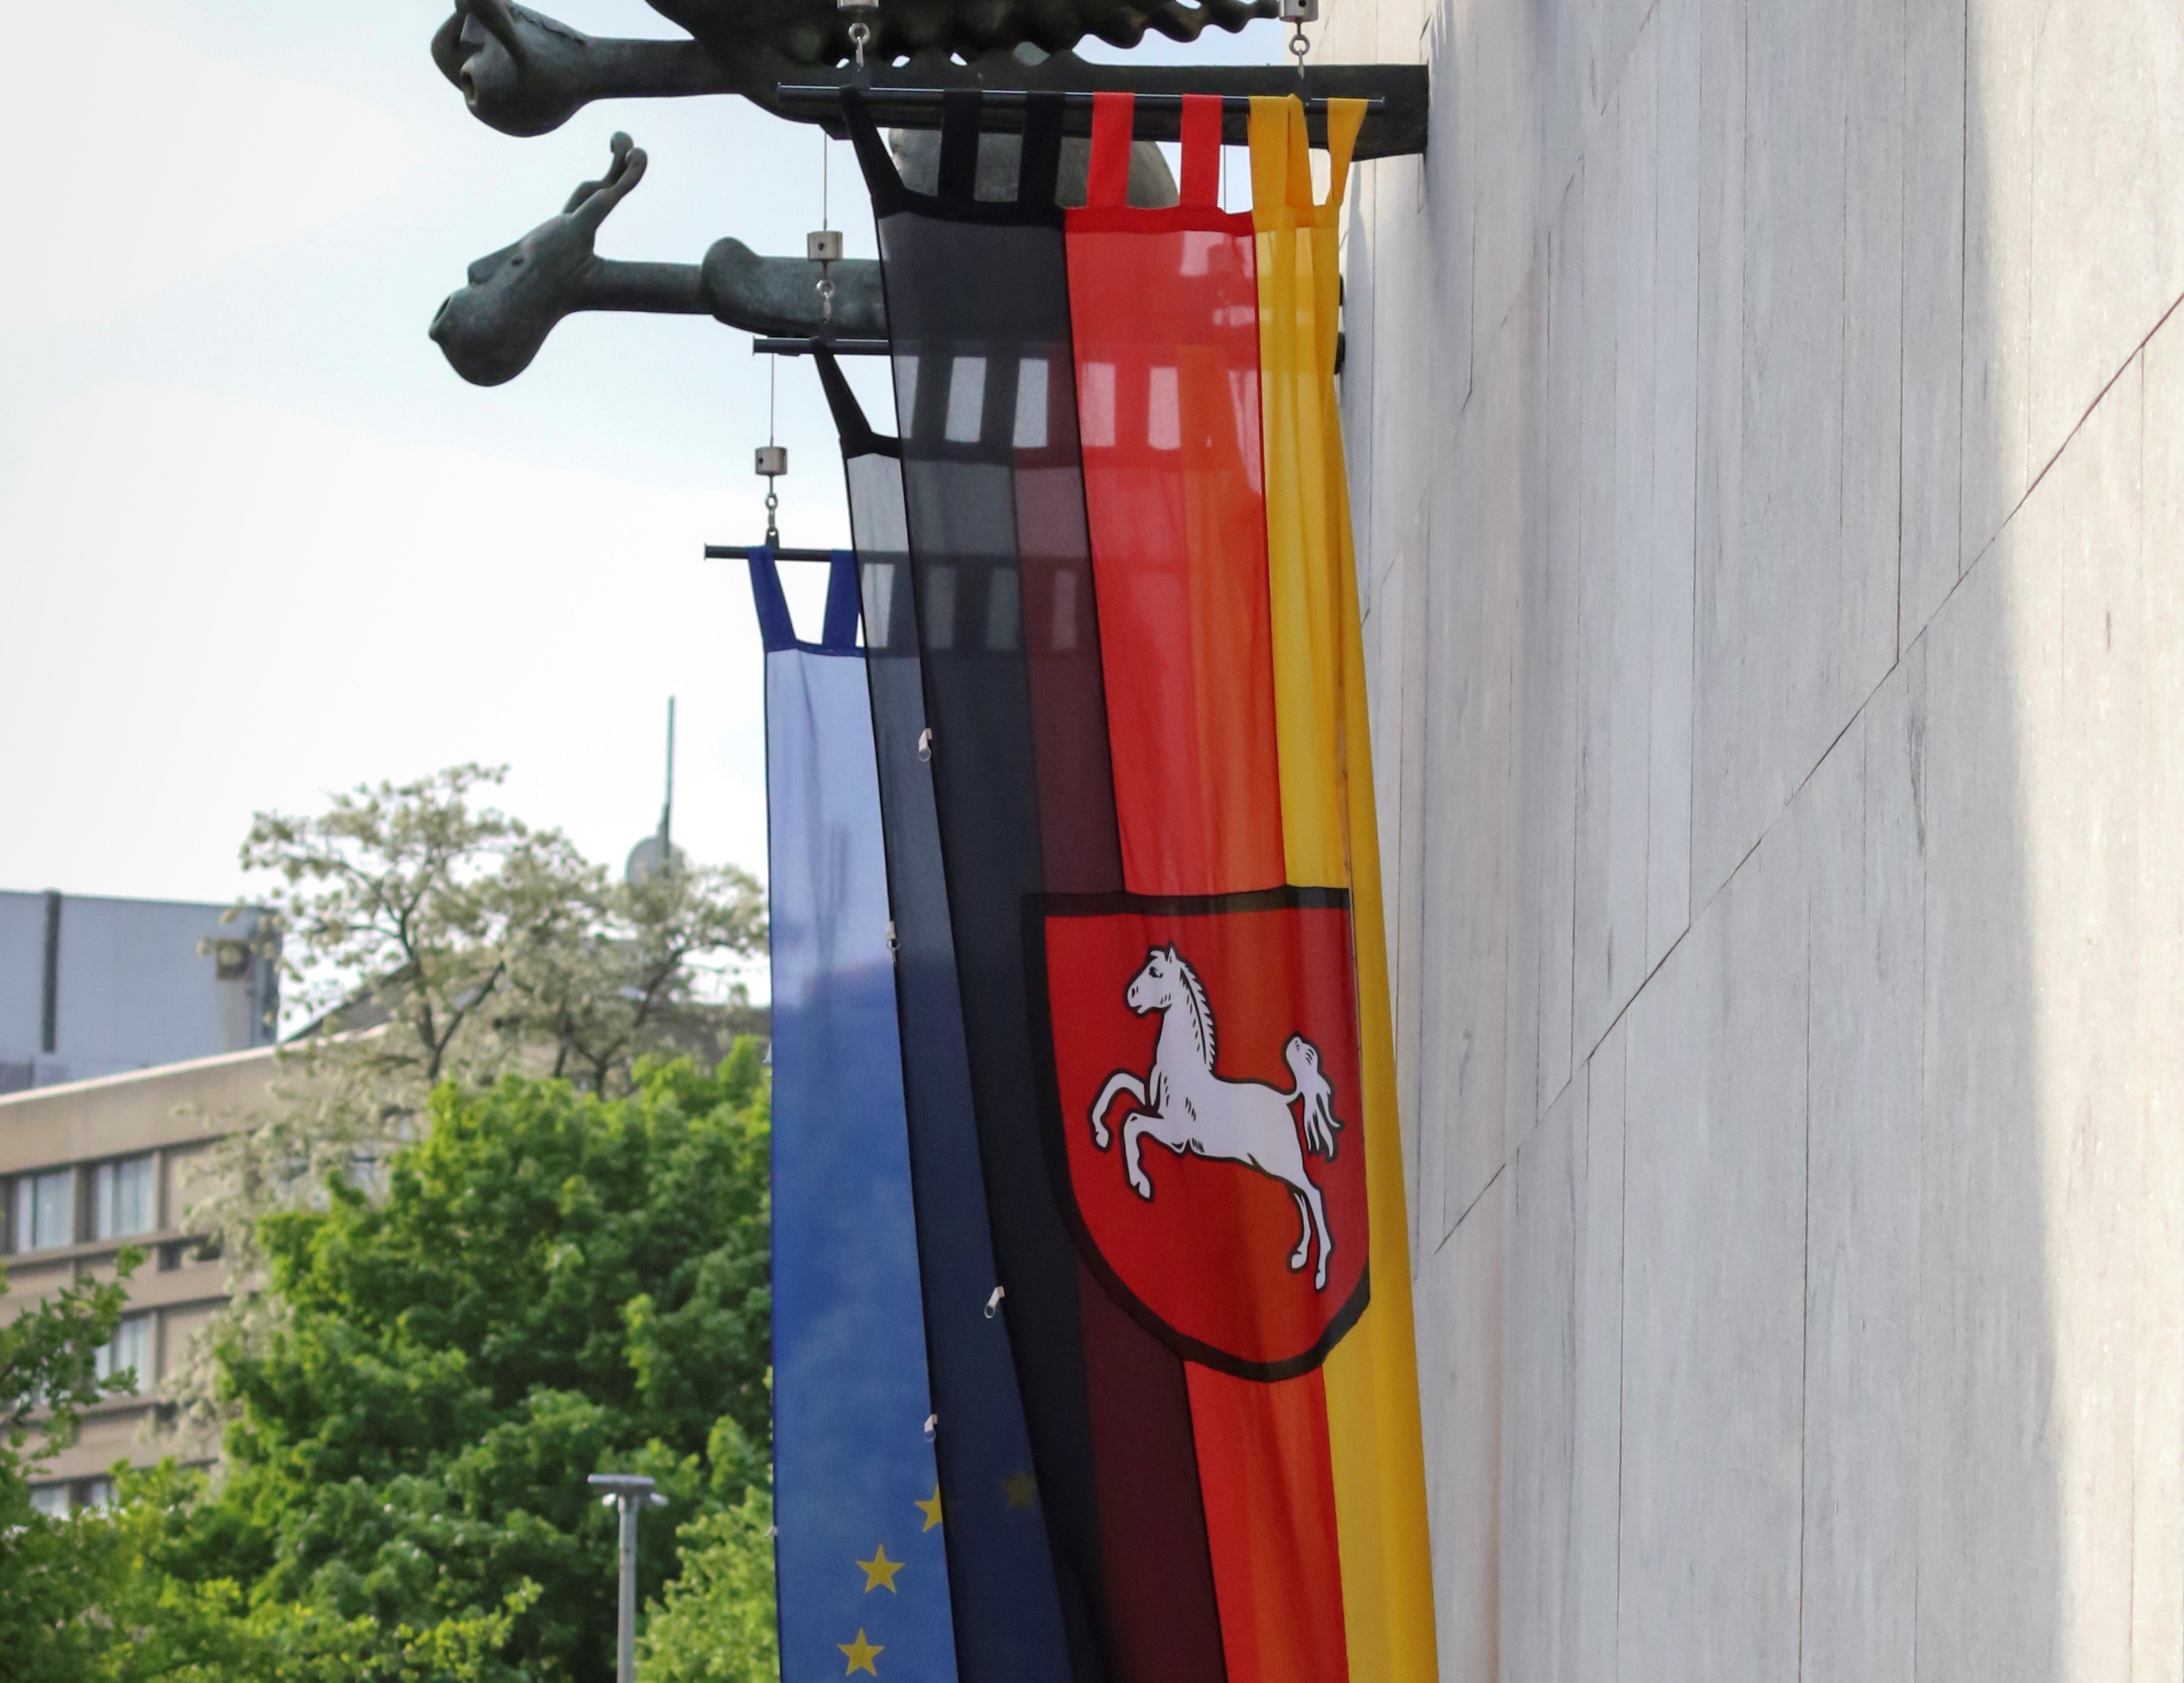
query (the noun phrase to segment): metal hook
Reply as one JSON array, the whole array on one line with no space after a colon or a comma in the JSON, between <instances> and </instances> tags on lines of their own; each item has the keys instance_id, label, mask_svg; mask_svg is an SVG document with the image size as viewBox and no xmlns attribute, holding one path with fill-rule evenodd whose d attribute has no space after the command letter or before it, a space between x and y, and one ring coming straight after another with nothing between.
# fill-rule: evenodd
<instances>
[{"instance_id":1,"label":"metal hook","mask_svg":"<svg viewBox=\"0 0 2184 1683\"><path fill-rule=\"evenodd\" d=\"M1293 34L1287 48L1294 57L1301 82L1305 77L1305 60L1311 49L1302 25L1308 22L1318 22L1319 14L1318 0L1279 0L1279 18L1292 25Z\"/></svg>"},{"instance_id":2,"label":"metal hook","mask_svg":"<svg viewBox=\"0 0 2184 1683\"><path fill-rule=\"evenodd\" d=\"M837 0L837 10L855 14L848 29L848 36L853 49L856 83L861 86L866 81L866 49L872 37L872 30L864 14L877 11L879 0Z\"/></svg>"}]
</instances>

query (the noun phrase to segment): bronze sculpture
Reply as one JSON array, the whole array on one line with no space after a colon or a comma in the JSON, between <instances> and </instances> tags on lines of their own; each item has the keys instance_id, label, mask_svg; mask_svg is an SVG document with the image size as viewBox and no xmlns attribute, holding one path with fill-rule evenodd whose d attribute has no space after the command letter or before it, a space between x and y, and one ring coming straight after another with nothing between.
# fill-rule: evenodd
<instances>
[{"instance_id":1,"label":"bronze sculpture","mask_svg":"<svg viewBox=\"0 0 2184 1683\"><path fill-rule=\"evenodd\" d=\"M1333 66L1304 74L1282 67L1145 67L1089 64L1066 50L1087 36L1128 46L1150 31L1187 42L1210 26L1232 31L1275 12L1279 0L882 0L878 8L846 14L831 0L649 0L689 37L667 41L593 37L512 0L460 0L432 40L433 59L481 121L513 136L546 134L593 99L738 93L772 112L840 131L833 88L855 81L897 125L897 153L912 184L935 167L939 101L890 99L892 91L944 89L1266 92L1376 98L1356 153L1360 159L1424 149L1426 75L1420 66ZM883 339L885 321L877 264L848 259L831 264L832 310L822 306L817 263L760 255L733 237L717 240L698 263L619 262L598 257L593 246L602 222L643 177L646 155L618 134L608 175L577 188L560 215L469 266L467 283L443 303L430 331L456 371L475 384L500 384L526 368L557 321L579 310L699 314L757 334ZM1142 113L1132 171L1132 203L1173 203L1173 185L1151 139L1173 137L1173 109ZM981 137L980 174L1013 181L1017 142L1012 134L990 131ZM1062 202L1081 196L1085 152L1080 139L1064 152ZM848 70L850 17L869 20L865 63ZM1231 142L1244 139L1241 110L1226 120ZM1000 109L989 114L996 131L1016 120ZM1072 128L1083 134L1089 114L1078 110Z\"/></svg>"}]
</instances>

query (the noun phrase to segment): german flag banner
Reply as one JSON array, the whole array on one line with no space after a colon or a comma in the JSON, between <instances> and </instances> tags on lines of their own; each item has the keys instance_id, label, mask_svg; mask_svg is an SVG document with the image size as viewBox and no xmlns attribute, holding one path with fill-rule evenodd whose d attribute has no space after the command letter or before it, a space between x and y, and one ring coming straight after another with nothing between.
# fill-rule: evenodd
<instances>
[{"instance_id":1,"label":"german flag banner","mask_svg":"<svg viewBox=\"0 0 2184 1683\"><path fill-rule=\"evenodd\" d=\"M1357 599L1334 393L1338 217L1362 103L1329 113L1330 191L1316 198L1301 103L1254 102L1251 214L1218 208L1220 103L1185 101L1180 204L1153 210L1126 204L1133 110L1128 95L1096 100L1086 204L1059 208L1060 99L1030 99L1015 198L978 198L978 97L950 96L935 194L909 191L855 95L845 105L877 212L901 438L895 448L908 585L889 596L886 637L866 555L866 654L915 638L919 768L929 783L983 1196L1072 1675L1082 1683L1423 1683L1435 1674L1432 1613L1401 1173ZM874 683L875 710L911 705Z\"/></svg>"}]
</instances>

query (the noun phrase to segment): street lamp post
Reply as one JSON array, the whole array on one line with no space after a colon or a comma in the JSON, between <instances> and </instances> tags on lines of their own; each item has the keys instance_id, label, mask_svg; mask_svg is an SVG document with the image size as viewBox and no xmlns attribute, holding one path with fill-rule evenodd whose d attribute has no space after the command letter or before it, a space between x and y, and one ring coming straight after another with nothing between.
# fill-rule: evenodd
<instances>
[{"instance_id":1,"label":"street lamp post","mask_svg":"<svg viewBox=\"0 0 2184 1683\"><path fill-rule=\"evenodd\" d=\"M645 1506L665 1506L667 1499L655 1491L655 1480L644 1475L597 1474L588 1475L588 1485L602 1491L601 1504L618 1507L620 1521L616 1683L633 1683L636 1611L636 1563L639 1510Z\"/></svg>"}]
</instances>

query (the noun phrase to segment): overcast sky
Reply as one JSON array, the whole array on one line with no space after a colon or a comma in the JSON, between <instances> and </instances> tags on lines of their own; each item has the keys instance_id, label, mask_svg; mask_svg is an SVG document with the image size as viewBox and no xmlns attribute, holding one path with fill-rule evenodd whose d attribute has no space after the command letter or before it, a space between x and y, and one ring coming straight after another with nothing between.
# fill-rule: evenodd
<instances>
[{"instance_id":1,"label":"overcast sky","mask_svg":"<svg viewBox=\"0 0 2184 1683\"><path fill-rule=\"evenodd\" d=\"M549 137L515 141L475 122L427 56L442 0L303 6L276 0L71 0L12 7L0 73L0 153L13 160L0 323L0 888L222 900L244 889L236 850L254 809L309 810L330 789L475 759L511 767L504 805L614 861L657 820L666 696L680 698L676 835L695 857L764 869L763 768L756 633L742 568L700 559L704 542L752 542L763 528L751 447L766 440L766 369L744 335L701 320L587 315L563 322L523 376L489 392L461 382L424 332L469 262L555 213L575 183L601 174L617 126L649 152L649 176L605 225L604 255L693 261L722 233L786 254L818 223L821 138L732 98L593 105ZM834 436L808 365L779 369L784 542L816 545L847 537ZM639 0L557 0L545 8L598 34L672 34ZM832 203L852 256L872 254L871 215L847 147L835 147ZM1279 59L1280 31L1267 24L1196 50L1198 61Z\"/></svg>"}]
</instances>

